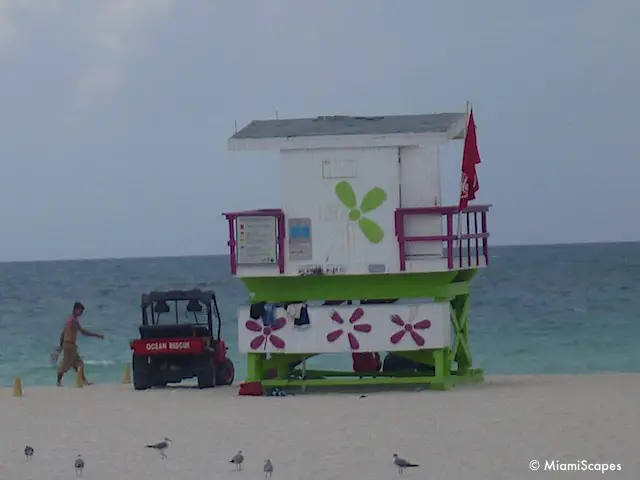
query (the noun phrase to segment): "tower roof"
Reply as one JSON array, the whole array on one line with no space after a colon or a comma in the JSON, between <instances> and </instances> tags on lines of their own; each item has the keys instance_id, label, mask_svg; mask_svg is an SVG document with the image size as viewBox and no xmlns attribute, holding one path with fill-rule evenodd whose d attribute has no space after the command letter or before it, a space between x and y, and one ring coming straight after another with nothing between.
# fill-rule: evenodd
<instances>
[{"instance_id":1,"label":"tower roof","mask_svg":"<svg viewBox=\"0 0 640 480\"><path fill-rule=\"evenodd\" d=\"M254 120L230 138L229 145L230 149L327 148L338 146L360 146L351 144L366 140L367 144L371 143L372 137L376 137L378 145L371 146L414 145L420 139L437 136L448 139L459 138L466 126L466 113L434 113L432 114L376 116L322 116L313 118ZM319 137L325 137L322 141Z\"/></svg>"}]
</instances>

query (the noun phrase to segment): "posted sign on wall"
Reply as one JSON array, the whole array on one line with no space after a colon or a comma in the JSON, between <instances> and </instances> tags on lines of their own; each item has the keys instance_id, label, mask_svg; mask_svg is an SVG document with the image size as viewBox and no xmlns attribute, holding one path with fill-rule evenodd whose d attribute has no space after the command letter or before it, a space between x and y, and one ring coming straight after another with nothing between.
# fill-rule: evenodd
<instances>
[{"instance_id":1,"label":"posted sign on wall","mask_svg":"<svg viewBox=\"0 0 640 480\"><path fill-rule=\"evenodd\" d=\"M312 259L311 218L288 218L289 236L289 260L296 261L302 260L307 261Z\"/></svg>"},{"instance_id":2,"label":"posted sign on wall","mask_svg":"<svg viewBox=\"0 0 640 480\"><path fill-rule=\"evenodd\" d=\"M277 253L276 219L273 217L239 217L237 220L237 229L236 233L237 243L237 263L246 265L265 264L276 264Z\"/></svg>"}]
</instances>

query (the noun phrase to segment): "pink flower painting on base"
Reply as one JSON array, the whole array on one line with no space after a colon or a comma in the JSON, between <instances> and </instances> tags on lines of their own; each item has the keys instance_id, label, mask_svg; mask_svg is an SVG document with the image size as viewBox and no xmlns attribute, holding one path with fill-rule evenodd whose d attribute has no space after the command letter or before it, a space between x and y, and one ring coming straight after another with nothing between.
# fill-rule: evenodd
<instances>
[{"instance_id":1,"label":"pink flower painting on base","mask_svg":"<svg viewBox=\"0 0 640 480\"><path fill-rule=\"evenodd\" d=\"M390 336L390 342L395 345L399 343L405 335L408 332L417 346L424 346L425 342L424 338L417 330L424 330L429 329L431 325L431 321L427 319L421 320L415 323L409 322L405 322L398 314L391 315L391 322L402 328Z\"/></svg>"},{"instance_id":2,"label":"pink flower painting on base","mask_svg":"<svg viewBox=\"0 0 640 480\"><path fill-rule=\"evenodd\" d=\"M285 349L285 341L281 338L272 332L282 329L286 324L286 319L283 317L278 317L273 325L264 325L255 320L249 320L245 323L246 329L260 334L252 339L249 345L252 350L256 350L264 345L265 350L267 346L267 341L277 349Z\"/></svg>"},{"instance_id":3,"label":"pink flower painting on base","mask_svg":"<svg viewBox=\"0 0 640 480\"><path fill-rule=\"evenodd\" d=\"M352 325L352 331L347 331L347 336L350 347L353 350L357 350L360 348L360 344L354 332L367 333L371 332L372 326L367 323L355 323L358 322L364 317L365 313L361 307L359 307L354 310L349 319L349 324ZM328 342L332 343L336 341L344 334L347 329L347 324L342 316L336 311L332 311L331 320L336 323L344 326L328 333L326 337Z\"/></svg>"}]
</instances>

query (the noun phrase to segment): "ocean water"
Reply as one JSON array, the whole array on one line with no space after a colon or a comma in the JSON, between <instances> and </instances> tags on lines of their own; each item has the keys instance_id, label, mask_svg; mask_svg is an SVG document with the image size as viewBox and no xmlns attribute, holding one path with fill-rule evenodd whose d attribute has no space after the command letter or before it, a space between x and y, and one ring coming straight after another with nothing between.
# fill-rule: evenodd
<instances>
[{"instance_id":1,"label":"ocean water","mask_svg":"<svg viewBox=\"0 0 640 480\"><path fill-rule=\"evenodd\" d=\"M534 373L574 373L612 371L640 371L640 353L635 340L640 337L640 243L553 246L495 247L491 249L491 265L477 276L473 284L470 324L470 341L475 364L491 374ZM230 355L236 364L237 380L243 379L246 371L246 359L237 353L236 307L247 303L247 293L241 282L229 276L227 256L13 263L0 263L0 385L8 386L18 374L26 385L54 385L56 367L49 365L49 354L58 342L61 326L75 300L82 301L87 308L83 320L84 327L106 334L106 339L81 338L79 342L90 380L106 383L120 383L125 364L131 360L128 341L136 336L140 318L139 302L141 293L154 289L212 288L216 291L223 319L223 334L230 347ZM322 356L317 361L329 367L351 364L346 356ZM73 375L69 373L66 383L73 382Z\"/></svg>"}]
</instances>

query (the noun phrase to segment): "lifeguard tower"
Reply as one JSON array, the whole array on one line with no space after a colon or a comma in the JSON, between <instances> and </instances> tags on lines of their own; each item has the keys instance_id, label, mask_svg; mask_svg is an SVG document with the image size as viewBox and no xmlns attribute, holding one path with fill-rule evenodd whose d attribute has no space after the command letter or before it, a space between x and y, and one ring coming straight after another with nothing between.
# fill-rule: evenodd
<instances>
[{"instance_id":1,"label":"lifeguard tower","mask_svg":"<svg viewBox=\"0 0 640 480\"><path fill-rule=\"evenodd\" d=\"M477 271L489 265L487 219L488 205L463 208L442 205L438 150L445 142L464 139L469 115L462 113L437 114L366 117L337 116L297 119L253 121L229 139L229 150L280 150L281 182L281 208L227 213L231 272L248 287L251 307L241 307L238 312L238 349L248 355L248 382L259 382L266 387L399 384L428 384L435 389L447 389L463 380L483 381L482 370L473 368L468 336L469 284ZM388 352L425 368L381 372L379 365L354 371L307 370L305 359L322 354L349 353L356 357Z\"/></svg>"}]
</instances>

